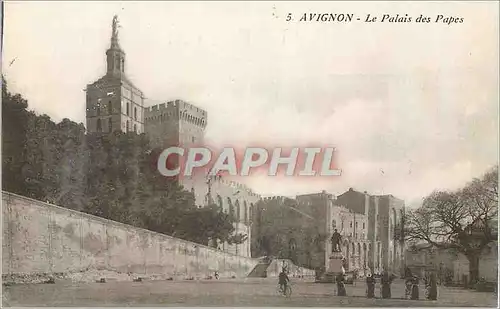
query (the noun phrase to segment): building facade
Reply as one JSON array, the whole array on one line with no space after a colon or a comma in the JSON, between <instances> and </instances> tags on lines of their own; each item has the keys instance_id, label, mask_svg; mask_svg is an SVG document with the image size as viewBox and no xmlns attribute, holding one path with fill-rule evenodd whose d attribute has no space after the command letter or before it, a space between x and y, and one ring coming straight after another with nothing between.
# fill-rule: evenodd
<instances>
[{"instance_id":1,"label":"building facade","mask_svg":"<svg viewBox=\"0 0 500 309\"><path fill-rule=\"evenodd\" d=\"M355 213L360 214L364 214L367 218L367 238L370 244L369 256L370 268L375 272L387 270L397 274L403 274L404 268L404 240L402 236L404 213L405 206L403 201L391 195L370 195L365 192L358 192L352 188L337 197L337 203L344 206Z\"/></svg>"},{"instance_id":2,"label":"building facade","mask_svg":"<svg viewBox=\"0 0 500 309\"><path fill-rule=\"evenodd\" d=\"M368 221L366 215L357 213L337 203L335 196L324 191L324 192L297 196L293 199L284 197L266 198L258 203L254 213L254 223L252 227L252 252L254 257L259 257L265 255L270 255L278 258L289 259L299 266L311 269L315 269L318 277L327 271L332 249L331 237L336 228L342 237L341 250L345 258L345 267L347 271L354 271L363 276L370 270L374 260L370 260L372 247L368 239Z\"/></svg>"},{"instance_id":3,"label":"building facade","mask_svg":"<svg viewBox=\"0 0 500 309\"><path fill-rule=\"evenodd\" d=\"M314 219L317 232L322 241L322 251L320 254L320 262L318 266L324 270L328 268L329 259L332 252L332 244L330 239L335 229L342 237L341 246L341 250L346 260L345 267L347 271L354 271L361 275L368 273L374 261L370 260L372 247L368 239L368 223L367 216L361 213L357 213L349 209L340 203L334 195L324 192L314 194L300 195L296 197L299 206L302 211L310 213Z\"/></svg>"},{"instance_id":4,"label":"building facade","mask_svg":"<svg viewBox=\"0 0 500 309\"><path fill-rule=\"evenodd\" d=\"M280 259L287 259L292 261L296 265L311 269L321 266L323 262L321 258L324 251L323 244L318 242L316 222L312 216L298 209L298 205L295 199L278 196L265 198L259 201L252 212L252 257L258 258L268 256Z\"/></svg>"}]
</instances>

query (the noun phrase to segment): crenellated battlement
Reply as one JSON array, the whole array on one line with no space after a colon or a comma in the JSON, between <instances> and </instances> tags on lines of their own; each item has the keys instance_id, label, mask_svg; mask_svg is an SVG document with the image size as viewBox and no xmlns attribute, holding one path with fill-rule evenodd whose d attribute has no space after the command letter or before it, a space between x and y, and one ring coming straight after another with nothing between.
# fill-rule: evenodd
<instances>
[{"instance_id":1,"label":"crenellated battlement","mask_svg":"<svg viewBox=\"0 0 500 309\"><path fill-rule=\"evenodd\" d=\"M247 195L255 197L261 199L262 197L258 194L252 191L250 188L243 184L235 181L227 180L223 179L222 176L217 176L213 178L216 182L227 186L232 188L237 189L244 191Z\"/></svg>"},{"instance_id":2,"label":"crenellated battlement","mask_svg":"<svg viewBox=\"0 0 500 309\"><path fill-rule=\"evenodd\" d=\"M204 129L207 125L207 118L208 116L206 111L194 105L181 100L176 100L154 105L144 108L144 116L145 122L153 123L153 122L176 121L182 120L191 123Z\"/></svg>"},{"instance_id":3,"label":"crenellated battlement","mask_svg":"<svg viewBox=\"0 0 500 309\"><path fill-rule=\"evenodd\" d=\"M175 108L181 110L186 110L193 111L193 114L194 113L206 116L208 114L205 110L198 107L192 104L186 102L182 100L173 100L175 101L170 101L153 105L152 106L144 107L145 112L148 113L155 113L163 110Z\"/></svg>"}]
</instances>

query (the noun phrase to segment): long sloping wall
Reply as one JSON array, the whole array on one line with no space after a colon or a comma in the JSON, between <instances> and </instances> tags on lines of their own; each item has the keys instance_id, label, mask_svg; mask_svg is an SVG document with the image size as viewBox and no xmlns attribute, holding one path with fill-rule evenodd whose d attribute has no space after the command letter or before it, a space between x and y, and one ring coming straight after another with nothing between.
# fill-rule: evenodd
<instances>
[{"instance_id":1,"label":"long sloping wall","mask_svg":"<svg viewBox=\"0 0 500 309\"><path fill-rule=\"evenodd\" d=\"M214 249L161 234L60 207L2 191L3 236L2 243L2 266L4 275L44 273L42 274L81 272L90 269L108 270L117 272L150 275L166 275L173 278L204 278L218 272L221 277L246 277L258 263L257 260L225 253Z\"/></svg>"}]
</instances>

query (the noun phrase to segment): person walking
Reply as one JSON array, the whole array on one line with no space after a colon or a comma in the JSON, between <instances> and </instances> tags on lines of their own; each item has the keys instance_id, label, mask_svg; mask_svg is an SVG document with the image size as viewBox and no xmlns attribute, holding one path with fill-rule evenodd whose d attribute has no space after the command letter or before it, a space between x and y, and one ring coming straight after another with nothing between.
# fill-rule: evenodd
<instances>
[{"instance_id":1,"label":"person walking","mask_svg":"<svg viewBox=\"0 0 500 309\"><path fill-rule=\"evenodd\" d=\"M368 274L366 279L367 289L367 298L374 298L375 296L375 280L371 274Z\"/></svg>"},{"instance_id":2,"label":"person walking","mask_svg":"<svg viewBox=\"0 0 500 309\"><path fill-rule=\"evenodd\" d=\"M391 288L392 278L389 274L388 271L385 270L383 273L381 280L381 293L382 298L386 299L391 298Z\"/></svg>"},{"instance_id":3,"label":"person walking","mask_svg":"<svg viewBox=\"0 0 500 309\"><path fill-rule=\"evenodd\" d=\"M430 300L437 300L437 280L436 275L434 272L430 274L430 276L427 288L427 299Z\"/></svg>"},{"instance_id":4,"label":"person walking","mask_svg":"<svg viewBox=\"0 0 500 309\"><path fill-rule=\"evenodd\" d=\"M418 300L419 298L419 278L416 276L414 276L412 283L411 300Z\"/></svg>"},{"instance_id":5,"label":"person walking","mask_svg":"<svg viewBox=\"0 0 500 309\"><path fill-rule=\"evenodd\" d=\"M405 299L407 299L411 298L411 294L413 278L413 275L409 267L406 267L405 272Z\"/></svg>"},{"instance_id":6,"label":"person walking","mask_svg":"<svg viewBox=\"0 0 500 309\"><path fill-rule=\"evenodd\" d=\"M336 278L337 288L337 296L346 296L345 282L345 278L344 274L340 273Z\"/></svg>"}]
</instances>

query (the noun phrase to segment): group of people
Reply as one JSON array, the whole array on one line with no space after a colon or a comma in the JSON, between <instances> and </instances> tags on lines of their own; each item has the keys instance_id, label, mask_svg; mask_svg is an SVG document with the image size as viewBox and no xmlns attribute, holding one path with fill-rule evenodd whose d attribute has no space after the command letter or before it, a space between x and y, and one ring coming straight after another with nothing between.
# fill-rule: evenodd
<instances>
[{"instance_id":1,"label":"group of people","mask_svg":"<svg viewBox=\"0 0 500 309\"><path fill-rule=\"evenodd\" d=\"M413 300L419 299L419 288L420 278L417 276L412 274L411 270L408 268L406 268L405 273L405 298L409 298ZM437 300L437 278L436 273L432 272L424 278L425 290L426 294L426 298L430 300Z\"/></svg>"},{"instance_id":2,"label":"group of people","mask_svg":"<svg viewBox=\"0 0 500 309\"><path fill-rule=\"evenodd\" d=\"M410 269L406 267L405 274L405 299L419 300L419 286L420 280L418 276L412 274ZM380 292L381 298L386 299L391 298L391 285L395 278L395 276L384 270L380 280L381 287ZM429 300L437 300L437 277L435 273L430 273L424 280L425 284L426 298ZM337 296L347 296L345 285L346 281L346 277L344 273L341 273L336 276L335 281L337 285ZM367 298L375 298L375 293L376 279L369 273L366 278L366 283L367 287L366 294ZM281 272L278 277L280 287L284 292L290 281L288 277L286 267L283 267Z\"/></svg>"},{"instance_id":3,"label":"group of people","mask_svg":"<svg viewBox=\"0 0 500 309\"><path fill-rule=\"evenodd\" d=\"M389 274L386 270L382 275L381 278L381 297L384 298L391 298L391 285L394 279L394 276ZM367 298L374 298L375 296L375 291L376 279L370 274L368 274L366 279L367 289Z\"/></svg>"},{"instance_id":4,"label":"group of people","mask_svg":"<svg viewBox=\"0 0 500 309\"><path fill-rule=\"evenodd\" d=\"M408 268L406 268L405 273L405 299L419 300L419 286L420 280L418 276L412 274L411 270ZM425 283L426 298L430 300L437 300L437 278L435 273L431 273L429 277L424 279ZM381 298L391 298L391 284L395 277L388 274L388 272L384 272L381 278ZM367 287L367 297L371 298L375 297L375 288L376 280L369 274L366 279Z\"/></svg>"},{"instance_id":5,"label":"group of people","mask_svg":"<svg viewBox=\"0 0 500 309\"><path fill-rule=\"evenodd\" d=\"M408 267L405 272L405 299L419 300L419 285L420 279L416 276L412 274ZM395 276L389 274L386 270L382 275L380 281L380 292L381 298L386 299L391 298L391 285L395 278ZM424 279L426 295L426 299L431 300L437 300L437 277L435 273L431 273L428 277ZM370 273L366 278L366 286L367 284L366 294L367 298L375 298L375 292L376 280ZM345 296L347 295L345 287L345 274L340 274L336 277L337 289L337 296Z\"/></svg>"}]
</instances>

